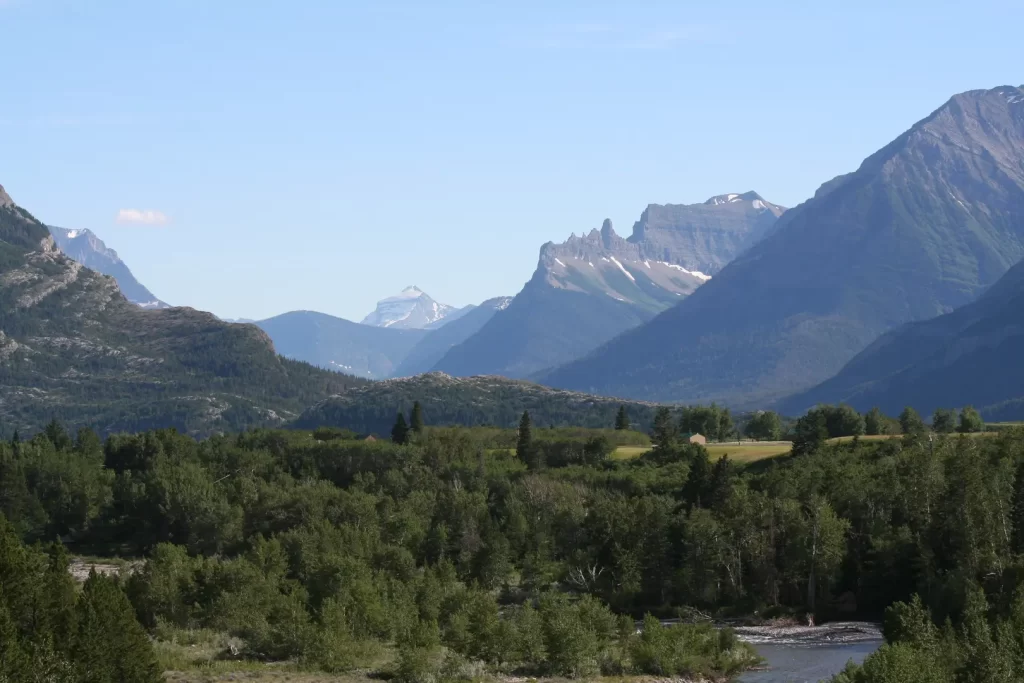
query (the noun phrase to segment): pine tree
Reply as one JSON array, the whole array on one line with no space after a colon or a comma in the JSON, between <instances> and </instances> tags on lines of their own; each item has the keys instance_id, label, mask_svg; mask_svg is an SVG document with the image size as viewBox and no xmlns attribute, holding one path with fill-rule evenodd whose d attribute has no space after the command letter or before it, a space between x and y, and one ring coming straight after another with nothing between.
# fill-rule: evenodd
<instances>
[{"instance_id":1,"label":"pine tree","mask_svg":"<svg viewBox=\"0 0 1024 683\"><path fill-rule=\"evenodd\" d=\"M407 424L403 413L399 411L396 416L396 420L391 432L391 437L393 442L400 445L404 445L408 442L409 434L409 428Z\"/></svg>"},{"instance_id":2,"label":"pine tree","mask_svg":"<svg viewBox=\"0 0 1024 683\"><path fill-rule=\"evenodd\" d=\"M126 683L157 683L163 679L152 646L145 632L136 619L133 609L125 594L113 579L93 573L85 583L76 608L76 635L72 650L74 662L78 670L78 680L84 683L107 683L111 681Z\"/></svg>"},{"instance_id":3,"label":"pine tree","mask_svg":"<svg viewBox=\"0 0 1024 683\"><path fill-rule=\"evenodd\" d=\"M938 408L934 411L932 421L932 430L937 433L946 434L954 432L956 427L956 415L954 410Z\"/></svg>"},{"instance_id":4,"label":"pine tree","mask_svg":"<svg viewBox=\"0 0 1024 683\"><path fill-rule=\"evenodd\" d=\"M615 430L622 431L629 430L631 426L629 418L626 409L624 405L620 405L615 422Z\"/></svg>"},{"instance_id":5,"label":"pine tree","mask_svg":"<svg viewBox=\"0 0 1024 683\"><path fill-rule=\"evenodd\" d=\"M675 442L677 434L676 426L672 418L670 409L666 407L659 407L655 413L653 431L652 437L656 447L663 450L671 449Z\"/></svg>"},{"instance_id":6,"label":"pine tree","mask_svg":"<svg viewBox=\"0 0 1024 683\"><path fill-rule=\"evenodd\" d=\"M421 405L418 401L415 401L412 408L410 419L410 425L411 431L417 434L421 434L425 428Z\"/></svg>"},{"instance_id":7,"label":"pine tree","mask_svg":"<svg viewBox=\"0 0 1024 683\"><path fill-rule=\"evenodd\" d=\"M5 596L2 583L0 583L0 681L9 682L27 680L29 669L29 660L23 648L17 626L9 613L5 600Z\"/></svg>"},{"instance_id":8,"label":"pine tree","mask_svg":"<svg viewBox=\"0 0 1024 683\"><path fill-rule=\"evenodd\" d=\"M539 469L541 465L539 451L535 448L532 438L532 423L528 411L524 411L520 421L517 437L516 456L521 460L526 463L529 469L534 470Z\"/></svg>"}]
</instances>

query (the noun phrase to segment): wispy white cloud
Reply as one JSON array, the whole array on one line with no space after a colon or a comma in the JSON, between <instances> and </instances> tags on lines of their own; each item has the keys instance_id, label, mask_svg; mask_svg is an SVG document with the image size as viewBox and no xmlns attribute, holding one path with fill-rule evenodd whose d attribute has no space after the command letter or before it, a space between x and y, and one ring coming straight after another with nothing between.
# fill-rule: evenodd
<instances>
[{"instance_id":1,"label":"wispy white cloud","mask_svg":"<svg viewBox=\"0 0 1024 683\"><path fill-rule=\"evenodd\" d=\"M159 226L168 224L170 220L168 216L162 212L154 210L120 209L116 218L116 222L120 224L129 224L153 226Z\"/></svg>"}]
</instances>

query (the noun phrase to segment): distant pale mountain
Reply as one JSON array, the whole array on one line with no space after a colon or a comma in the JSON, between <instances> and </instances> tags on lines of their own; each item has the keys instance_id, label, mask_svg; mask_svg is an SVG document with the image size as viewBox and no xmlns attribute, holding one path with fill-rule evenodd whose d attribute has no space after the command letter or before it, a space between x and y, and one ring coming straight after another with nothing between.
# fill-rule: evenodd
<instances>
[{"instance_id":1,"label":"distant pale mountain","mask_svg":"<svg viewBox=\"0 0 1024 683\"><path fill-rule=\"evenodd\" d=\"M438 303L417 287L411 286L404 289L400 294L379 301L374 311L362 320L362 324L377 327L401 329L422 329L439 322L459 310L446 304Z\"/></svg>"},{"instance_id":2,"label":"distant pale mountain","mask_svg":"<svg viewBox=\"0 0 1024 683\"><path fill-rule=\"evenodd\" d=\"M972 404L991 420L1024 420L1024 262L1013 268L979 299L943 316L903 326L883 336L855 357L834 377L808 391L784 400L779 407L788 414L796 415L819 402L847 402L862 411L877 406L889 415L896 415L908 404L927 417L937 408L952 408Z\"/></svg>"},{"instance_id":3,"label":"distant pale mountain","mask_svg":"<svg viewBox=\"0 0 1024 683\"><path fill-rule=\"evenodd\" d=\"M226 324L210 314L183 307L145 311L126 299L113 277L98 273L58 250L48 229L24 209L13 203L0 187L0 421L8 435L16 429L26 436L40 430L55 417L73 430L86 425L103 434L167 427L198 435L289 423L308 405L366 380L327 371L278 356L267 334L253 325Z\"/></svg>"},{"instance_id":4,"label":"distant pale mountain","mask_svg":"<svg viewBox=\"0 0 1024 683\"><path fill-rule=\"evenodd\" d=\"M904 323L934 317L972 301L1024 256L1024 88L1002 87L959 94L865 161L857 171L828 182L808 202L786 212L763 240L751 247L688 298L637 329L629 331L580 360L539 377L544 383L583 391L645 399L695 402L717 400L738 407L756 407L811 387L829 378L882 334Z\"/></svg>"},{"instance_id":5,"label":"distant pale mountain","mask_svg":"<svg viewBox=\"0 0 1024 683\"><path fill-rule=\"evenodd\" d=\"M468 339L481 329L494 315L508 307L513 297L498 297L484 302L478 306L469 306L459 311L460 315L454 314L443 320L446 324L429 332L409 353L393 372L391 376L406 377L430 371L450 349Z\"/></svg>"},{"instance_id":6,"label":"distant pale mountain","mask_svg":"<svg viewBox=\"0 0 1024 683\"><path fill-rule=\"evenodd\" d=\"M632 402L553 389L528 382L497 377L456 378L440 373L430 373L410 378L394 379L371 383L360 389L353 388L319 402L308 409L293 425L299 428L332 426L350 429L359 433L389 434L397 411L408 413L414 401L421 403L426 424L436 426L459 425L488 425L511 428L517 425L524 410L529 411L535 426L613 427L619 407L624 404L634 428L647 429L651 425L656 406L648 403Z\"/></svg>"},{"instance_id":7,"label":"distant pale mountain","mask_svg":"<svg viewBox=\"0 0 1024 683\"><path fill-rule=\"evenodd\" d=\"M573 235L562 244L546 243L542 248L536 273L506 309L494 317L467 341L451 349L435 366L436 370L459 376L493 374L520 378L580 357L615 336L641 324L695 291L725 264L769 232L785 208L767 202L754 192L718 196L696 205L649 205L627 239L616 234L610 220L584 236Z\"/></svg>"},{"instance_id":8,"label":"distant pale mountain","mask_svg":"<svg viewBox=\"0 0 1024 683\"><path fill-rule=\"evenodd\" d=\"M377 327L353 322L314 311L294 311L254 323L270 336L278 353L286 357L307 362L317 366L361 377L380 379L391 376L397 366L423 338L436 333L417 329L400 329L396 327Z\"/></svg>"},{"instance_id":9,"label":"distant pale mountain","mask_svg":"<svg viewBox=\"0 0 1024 683\"><path fill-rule=\"evenodd\" d=\"M113 277L125 298L143 308L152 309L168 308L169 305L160 300L141 284L136 279L127 266L119 257L116 251L108 247L94 233L86 229L67 229L54 226L47 226L59 249L71 258L85 266L100 273Z\"/></svg>"}]
</instances>

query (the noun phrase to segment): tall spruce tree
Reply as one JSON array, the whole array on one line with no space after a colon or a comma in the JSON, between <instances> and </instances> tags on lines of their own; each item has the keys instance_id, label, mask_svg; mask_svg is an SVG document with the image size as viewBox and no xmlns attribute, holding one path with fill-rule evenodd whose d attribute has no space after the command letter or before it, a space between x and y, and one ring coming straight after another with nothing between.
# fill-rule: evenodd
<instances>
[{"instance_id":1,"label":"tall spruce tree","mask_svg":"<svg viewBox=\"0 0 1024 683\"><path fill-rule=\"evenodd\" d=\"M617 414L615 422L615 430L621 431L630 430L631 425L625 405L620 405Z\"/></svg>"},{"instance_id":2,"label":"tall spruce tree","mask_svg":"<svg viewBox=\"0 0 1024 683\"><path fill-rule=\"evenodd\" d=\"M526 463L529 469L534 470L539 469L541 465L539 451L533 443L532 434L532 422L528 411L524 411L520 421L517 436L516 454L519 459Z\"/></svg>"},{"instance_id":3,"label":"tall spruce tree","mask_svg":"<svg viewBox=\"0 0 1024 683\"><path fill-rule=\"evenodd\" d=\"M108 683L113 680L122 683L158 683L162 677L151 642L136 618L130 602L115 580L93 572L85 583L76 608L77 631L72 652L78 675L77 680L83 683Z\"/></svg>"},{"instance_id":4,"label":"tall spruce tree","mask_svg":"<svg viewBox=\"0 0 1024 683\"><path fill-rule=\"evenodd\" d=\"M393 442L400 445L403 445L407 443L409 438L409 428L406 422L404 414L400 411L398 411L395 422L391 432L391 437Z\"/></svg>"},{"instance_id":5,"label":"tall spruce tree","mask_svg":"<svg viewBox=\"0 0 1024 683\"><path fill-rule=\"evenodd\" d=\"M665 450L671 449L675 443L677 435L677 431L676 424L668 407L659 407L655 413L652 437L655 445L658 449Z\"/></svg>"},{"instance_id":6,"label":"tall spruce tree","mask_svg":"<svg viewBox=\"0 0 1024 683\"><path fill-rule=\"evenodd\" d=\"M412 431L417 434L421 434L423 431L425 426L421 406L418 401L414 401L410 417L410 427Z\"/></svg>"}]
</instances>

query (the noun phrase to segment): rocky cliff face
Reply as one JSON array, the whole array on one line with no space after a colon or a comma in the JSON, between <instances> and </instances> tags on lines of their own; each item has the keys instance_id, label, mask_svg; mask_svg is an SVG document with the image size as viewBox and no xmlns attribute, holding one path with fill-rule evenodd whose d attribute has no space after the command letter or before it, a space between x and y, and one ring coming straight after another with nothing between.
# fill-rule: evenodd
<instances>
[{"instance_id":1,"label":"rocky cliff face","mask_svg":"<svg viewBox=\"0 0 1024 683\"><path fill-rule=\"evenodd\" d=\"M638 329L623 335L585 359L543 376L556 386L616 395L678 401L717 400L740 406L757 406L825 381L881 334L903 323L933 317L973 300L1024 255L1024 88L1003 87L959 94L881 150L866 159L857 171L824 184L813 199L785 213L762 241L745 251L683 302Z\"/></svg>"},{"instance_id":2,"label":"rocky cliff face","mask_svg":"<svg viewBox=\"0 0 1024 683\"><path fill-rule=\"evenodd\" d=\"M581 236L573 235L562 244L548 243L543 245L535 274L504 312L495 315L478 333L451 349L434 368L459 376L491 374L520 378L580 357L622 332L639 325L688 296L710 279L712 273L770 230L783 208L764 201L755 193L721 195L699 205L649 205L629 238L619 236L608 219L601 227Z\"/></svg>"},{"instance_id":3,"label":"rocky cliff face","mask_svg":"<svg viewBox=\"0 0 1024 683\"><path fill-rule=\"evenodd\" d=\"M127 266L119 257L116 251L110 248L88 229L76 230L47 226L59 249L75 261L102 274L111 276L115 279L122 293L130 301L143 308L156 309L170 307L166 303L160 300L138 281Z\"/></svg>"}]
</instances>

